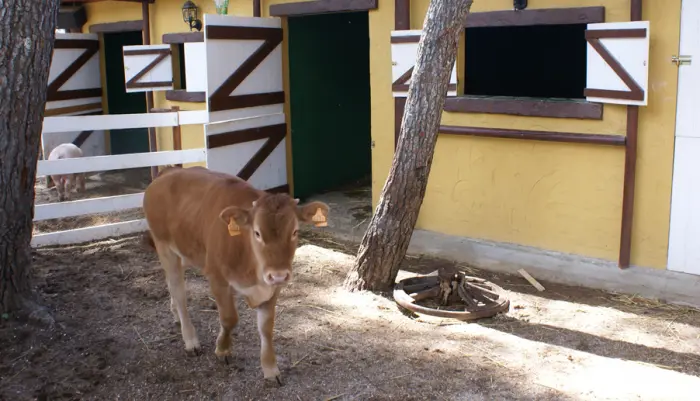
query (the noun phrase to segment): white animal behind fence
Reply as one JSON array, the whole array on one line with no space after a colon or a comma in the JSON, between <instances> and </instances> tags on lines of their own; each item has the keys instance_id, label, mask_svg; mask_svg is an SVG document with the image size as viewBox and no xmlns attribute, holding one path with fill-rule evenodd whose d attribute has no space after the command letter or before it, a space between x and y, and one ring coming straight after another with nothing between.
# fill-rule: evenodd
<instances>
[{"instance_id":1,"label":"white animal behind fence","mask_svg":"<svg viewBox=\"0 0 700 401\"><path fill-rule=\"evenodd\" d=\"M72 174L62 174L50 175L57 190L59 201L70 200L71 196L71 192L75 189L81 192L85 191L85 173L76 173ZM83 154L82 150L77 146L71 143L62 143L55 147L50 153L47 160L59 160L71 158L81 158Z\"/></svg>"},{"instance_id":2,"label":"white animal behind fence","mask_svg":"<svg viewBox=\"0 0 700 401\"><path fill-rule=\"evenodd\" d=\"M206 148L166 151L115 155L38 160L37 177L54 176L104 171L200 162L206 161ZM208 122L206 110L200 111L178 111L142 114L48 117L44 119L42 135L50 135L54 133L88 130L111 130L135 128L168 127L190 124L202 124ZM120 195L55 203L35 205L34 221L63 218L102 213L114 212L142 207L143 192L133 194ZM127 221L62 231L38 234L32 237L32 246L63 245L84 242L144 231L148 226L143 218Z\"/></svg>"}]
</instances>

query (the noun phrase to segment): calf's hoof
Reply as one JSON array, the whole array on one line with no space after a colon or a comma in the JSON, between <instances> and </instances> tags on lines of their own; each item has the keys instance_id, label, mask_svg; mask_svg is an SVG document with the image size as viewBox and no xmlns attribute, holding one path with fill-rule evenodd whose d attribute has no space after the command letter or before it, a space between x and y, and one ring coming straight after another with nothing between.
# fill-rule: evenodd
<instances>
[{"instance_id":1,"label":"calf's hoof","mask_svg":"<svg viewBox=\"0 0 700 401\"><path fill-rule=\"evenodd\" d=\"M218 360L226 365L227 365L231 364L232 360L232 353L230 349L226 350L220 350L218 347L215 351Z\"/></svg>"},{"instance_id":2,"label":"calf's hoof","mask_svg":"<svg viewBox=\"0 0 700 401\"><path fill-rule=\"evenodd\" d=\"M278 368L274 367L273 369L267 369L263 368L264 377L266 385L278 386L282 386L283 382L281 378L281 374Z\"/></svg>"},{"instance_id":3,"label":"calf's hoof","mask_svg":"<svg viewBox=\"0 0 700 401\"><path fill-rule=\"evenodd\" d=\"M194 340L189 343L186 342L185 350L188 356L200 356L202 353L201 347L198 340Z\"/></svg>"}]
</instances>

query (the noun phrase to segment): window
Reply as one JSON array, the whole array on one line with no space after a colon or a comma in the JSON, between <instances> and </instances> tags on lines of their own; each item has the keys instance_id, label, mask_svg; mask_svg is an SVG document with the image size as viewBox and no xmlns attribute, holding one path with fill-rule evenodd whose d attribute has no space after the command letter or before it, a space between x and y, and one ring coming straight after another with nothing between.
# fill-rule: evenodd
<instances>
[{"instance_id":1,"label":"window","mask_svg":"<svg viewBox=\"0 0 700 401\"><path fill-rule=\"evenodd\" d=\"M166 91L165 96L167 100L172 101L201 103L205 102L206 73L205 66L201 61L205 56L203 37L203 32L180 32L176 33L167 33L162 36L162 43L171 45L173 61L173 72L174 90Z\"/></svg>"},{"instance_id":2,"label":"window","mask_svg":"<svg viewBox=\"0 0 700 401\"><path fill-rule=\"evenodd\" d=\"M178 69L179 73L179 87L176 89L187 90L186 81L185 58L185 48L184 43L180 43L176 44L177 50L177 57L175 57L176 61L179 67Z\"/></svg>"},{"instance_id":3,"label":"window","mask_svg":"<svg viewBox=\"0 0 700 401\"><path fill-rule=\"evenodd\" d=\"M584 99L584 90L586 86L586 57L587 47L585 38L586 24L567 24L559 25L503 26L465 28L464 95L520 97L574 99Z\"/></svg>"}]
</instances>

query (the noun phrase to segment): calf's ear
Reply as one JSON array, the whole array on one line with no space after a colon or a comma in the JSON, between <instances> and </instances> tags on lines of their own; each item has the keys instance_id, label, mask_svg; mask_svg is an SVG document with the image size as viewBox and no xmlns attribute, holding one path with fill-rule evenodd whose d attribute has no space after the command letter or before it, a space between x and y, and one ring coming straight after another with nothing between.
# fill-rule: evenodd
<instances>
[{"instance_id":1,"label":"calf's ear","mask_svg":"<svg viewBox=\"0 0 700 401\"><path fill-rule=\"evenodd\" d=\"M329 206L323 202L315 201L296 208L298 219L305 223L313 223L317 227L323 227L327 226L327 217L329 213Z\"/></svg>"},{"instance_id":2,"label":"calf's ear","mask_svg":"<svg viewBox=\"0 0 700 401\"><path fill-rule=\"evenodd\" d=\"M224 209L220 212L219 217L228 227L229 235L232 236L240 235L241 231L241 227L247 227L252 221L252 217L250 211L236 206L231 206Z\"/></svg>"}]
</instances>

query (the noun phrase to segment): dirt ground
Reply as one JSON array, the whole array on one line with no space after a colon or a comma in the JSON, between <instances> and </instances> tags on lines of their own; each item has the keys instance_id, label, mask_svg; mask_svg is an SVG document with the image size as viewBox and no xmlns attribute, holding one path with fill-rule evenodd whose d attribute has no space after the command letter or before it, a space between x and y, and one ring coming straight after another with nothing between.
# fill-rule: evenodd
<instances>
[{"instance_id":1,"label":"dirt ground","mask_svg":"<svg viewBox=\"0 0 700 401\"><path fill-rule=\"evenodd\" d=\"M416 316L400 310L390 296L345 292L341 283L354 258L355 247L330 238L318 230L304 233L304 240L296 255L294 282L283 290L277 311L275 340L284 386L265 386L259 366L259 342L254 313L240 300L241 318L234 337L234 362L227 366L217 360L213 350L218 327L217 314L205 280L194 272L187 273L189 309L205 353L198 357L186 357L178 326L172 321L166 284L154 254L140 247L135 237L78 246L40 249L34 252L37 289L57 321L53 328L0 320L0 400L66 400L73 399L176 400L425 400L696 400L700 382L700 311L624 296L543 282L547 290L540 294L523 279L471 269L470 273L494 281L505 289L512 303L509 313L472 323ZM431 272L446 261L409 256L400 275Z\"/></svg>"}]
</instances>

